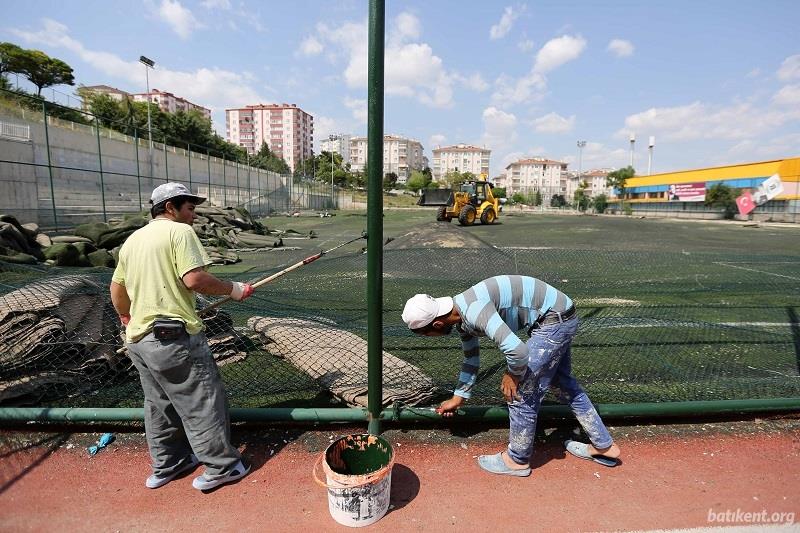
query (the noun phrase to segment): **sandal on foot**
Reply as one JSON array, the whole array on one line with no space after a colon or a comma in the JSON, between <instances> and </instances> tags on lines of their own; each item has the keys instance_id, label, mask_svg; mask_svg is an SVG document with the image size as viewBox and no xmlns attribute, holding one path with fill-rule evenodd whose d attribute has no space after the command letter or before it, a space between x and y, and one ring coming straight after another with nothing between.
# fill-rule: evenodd
<instances>
[{"instance_id":1,"label":"sandal on foot","mask_svg":"<svg viewBox=\"0 0 800 533\"><path fill-rule=\"evenodd\" d=\"M502 457L501 452L493 455L481 455L478 459L479 466L484 470L491 473L505 475L521 477L528 477L531 473L531 469L530 467L523 469L513 469L508 467Z\"/></svg>"},{"instance_id":2,"label":"sandal on foot","mask_svg":"<svg viewBox=\"0 0 800 533\"><path fill-rule=\"evenodd\" d=\"M579 458L592 461L607 467L615 467L620 463L619 459L599 454L590 454L588 451L588 444L571 440L564 441L565 449L571 454Z\"/></svg>"}]
</instances>

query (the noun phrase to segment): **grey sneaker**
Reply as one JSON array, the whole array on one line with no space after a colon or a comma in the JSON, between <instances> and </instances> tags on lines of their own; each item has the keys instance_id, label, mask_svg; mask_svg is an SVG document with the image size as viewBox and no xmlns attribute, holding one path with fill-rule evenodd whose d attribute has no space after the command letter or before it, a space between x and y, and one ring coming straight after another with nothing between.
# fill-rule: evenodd
<instances>
[{"instance_id":1,"label":"grey sneaker","mask_svg":"<svg viewBox=\"0 0 800 533\"><path fill-rule=\"evenodd\" d=\"M202 490L209 490L221 485L235 481L244 477L250 472L251 465L239 460L226 475L212 480L205 477L205 474L200 475L194 479L192 485L195 489Z\"/></svg>"},{"instance_id":2,"label":"grey sneaker","mask_svg":"<svg viewBox=\"0 0 800 533\"><path fill-rule=\"evenodd\" d=\"M147 478L145 484L147 488L153 489L158 488L166 484L180 474L195 468L200 462L194 454L190 454L188 457L188 462L171 474L164 476L160 476L153 474Z\"/></svg>"}]
</instances>

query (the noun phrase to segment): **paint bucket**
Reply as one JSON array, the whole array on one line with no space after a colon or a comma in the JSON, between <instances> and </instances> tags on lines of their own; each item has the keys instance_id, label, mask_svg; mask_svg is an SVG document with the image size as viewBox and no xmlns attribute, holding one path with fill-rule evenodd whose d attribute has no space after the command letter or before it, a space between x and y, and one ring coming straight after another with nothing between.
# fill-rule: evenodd
<instances>
[{"instance_id":1,"label":"paint bucket","mask_svg":"<svg viewBox=\"0 0 800 533\"><path fill-rule=\"evenodd\" d=\"M365 434L342 436L332 443L319 458L314 465L313 474L316 482L327 489L330 514L336 522L349 527L363 527L377 522L388 510L390 499L391 471L394 461L394 453L390 444L380 436ZM319 479L317 471L321 462L326 478L326 483Z\"/></svg>"}]
</instances>

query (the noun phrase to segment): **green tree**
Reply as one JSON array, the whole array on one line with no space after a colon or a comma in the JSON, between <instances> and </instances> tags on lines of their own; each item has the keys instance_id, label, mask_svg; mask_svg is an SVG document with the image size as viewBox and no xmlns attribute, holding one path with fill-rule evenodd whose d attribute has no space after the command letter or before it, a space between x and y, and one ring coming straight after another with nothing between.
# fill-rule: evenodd
<instances>
[{"instance_id":1,"label":"green tree","mask_svg":"<svg viewBox=\"0 0 800 533\"><path fill-rule=\"evenodd\" d=\"M555 194L551 196L550 205L551 207L560 208L566 206L567 203L564 195L559 194Z\"/></svg>"},{"instance_id":2,"label":"green tree","mask_svg":"<svg viewBox=\"0 0 800 533\"><path fill-rule=\"evenodd\" d=\"M594 199L594 208L596 212L602 214L607 209L608 203L607 196L604 194L598 194Z\"/></svg>"},{"instance_id":3,"label":"green tree","mask_svg":"<svg viewBox=\"0 0 800 533\"><path fill-rule=\"evenodd\" d=\"M267 144L268 143L263 143L258 153L250 158L250 164L252 167L259 168L281 174L290 174L290 170L287 164L283 159L272 152Z\"/></svg>"},{"instance_id":4,"label":"green tree","mask_svg":"<svg viewBox=\"0 0 800 533\"><path fill-rule=\"evenodd\" d=\"M506 196L506 188L497 187L493 187L492 192L493 196L497 198L505 198Z\"/></svg>"},{"instance_id":5,"label":"green tree","mask_svg":"<svg viewBox=\"0 0 800 533\"><path fill-rule=\"evenodd\" d=\"M37 96L41 96L42 89L51 86L64 84L69 85L74 85L74 78L72 68L64 62L56 58L52 58L43 52L36 50L25 50L19 59L18 71L26 77L33 84L38 88Z\"/></svg>"},{"instance_id":6,"label":"green tree","mask_svg":"<svg viewBox=\"0 0 800 533\"><path fill-rule=\"evenodd\" d=\"M26 51L13 43L3 42L0 45L0 78L5 78L5 73L19 73L20 61Z\"/></svg>"},{"instance_id":7,"label":"green tree","mask_svg":"<svg viewBox=\"0 0 800 533\"><path fill-rule=\"evenodd\" d=\"M635 171L633 167L627 165L627 167L611 172L607 175L606 182L606 186L616 189L620 204L620 211L622 211L623 204L626 188L626 184L627 180L635 176Z\"/></svg>"},{"instance_id":8,"label":"green tree","mask_svg":"<svg viewBox=\"0 0 800 533\"><path fill-rule=\"evenodd\" d=\"M576 207L580 212L585 212L588 208L591 202L590 198L586 192L588 185L586 181L582 181L579 185L574 194L573 200Z\"/></svg>"},{"instance_id":9,"label":"green tree","mask_svg":"<svg viewBox=\"0 0 800 533\"><path fill-rule=\"evenodd\" d=\"M541 192L537 189L533 194L531 203L535 206L541 206L543 202L543 198Z\"/></svg>"},{"instance_id":10,"label":"green tree","mask_svg":"<svg viewBox=\"0 0 800 533\"><path fill-rule=\"evenodd\" d=\"M736 203L736 194L730 187L721 183L717 183L708 189L705 196L704 205L712 207L720 207L724 209L723 214L724 218L729 220L734 218L738 210Z\"/></svg>"},{"instance_id":11,"label":"green tree","mask_svg":"<svg viewBox=\"0 0 800 533\"><path fill-rule=\"evenodd\" d=\"M383 190L388 191L395 188L396 183L398 178L397 173L391 172L384 175L383 182Z\"/></svg>"},{"instance_id":12,"label":"green tree","mask_svg":"<svg viewBox=\"0 0 800 533\"><path fill-rule=\"evenodd\" d=\"M420 190L427 187L431 181L429 177L421 171L413 170L407 184L407 189L412 191L416 193Z\"/></svg>"},{"instance_id":13,"label":"green tree","mask_svg":"<svg viewBox=\"0 0 800 533\"><path fill-rule=\"evenodd\" d=\"M523 203L525 202L525 197L523 194L519 192L514 192L511 198L512 202L516 204Z\"/></svg>"}]
</instances>

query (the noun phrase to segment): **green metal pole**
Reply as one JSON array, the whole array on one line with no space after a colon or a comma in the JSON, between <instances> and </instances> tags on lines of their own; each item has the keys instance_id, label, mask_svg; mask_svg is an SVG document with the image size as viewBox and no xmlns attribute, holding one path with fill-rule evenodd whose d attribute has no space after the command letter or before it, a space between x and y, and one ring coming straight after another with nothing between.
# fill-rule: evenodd
<instances>
[{"instance_id":1,"label":"green metal pole","mask_svg":"<svg viewBox=\"0 0 800 533\"><path fill-rule=\"evenodd\" d=\"M165 163L164 168L165 166L165 178L166 176L165 182L169 182L168 164L167 149L166 138L165 136L163 143L164 151Z\"/></svg>"},{"instance_id":2,"label":"green metal pole","mask_svg":"<svg viewBox=\"0 0 800 533\"><path fill-rule=\"evenodd\" d=\"M690 420L713 416L750 416L754 414L800 412L800 398L777 398L773 399L636 403L632 404L596 404L599 415L608 420L637 419L644 421L668 417L684 418ZM39 407L2 407L0 411L0 425L16 422L38 421L42 422L143 421L143 408L61 408ZM354 422L372 421L372 414L367 410L355 408L231 408L231 420L237 422L270 421L289 421L319 423ZM446 424L477 421L507 423L508 411L506 407L490 406L462 407ZM445 420L434 412L434 408L400 407L380 411L380 419L389 422L420 422L429 421L441 423ZM573 415L567 405L543 405L540 410L540 419L571 419Z\"/></svg>"},{"instance_id":3,"label":"green metal pole","mask_svg":"<svg viewBox=\"0 0 800 533\"><path fill-rule=\"evenodd\" d=\"M51 160L51 152L49 140L49 133L48 118L45 100L41 103L43 107L44 125L46 144L48 165L51 201L53 213L53 220L55 229L58 230L58 226L57 213L54 190L54 185L53 172Z\"/></svg>"},{"instance_id":4,"label":"green metal pole","mask_svg":"<svg viewBox=\"0 0 800 533\"><path fill-rule=\"evenodd\" d=\"M236 183L237 201L237 205L241 205L240 192L239 170L240 165L237 156L236 163Z\"/></svg>"},{"instance_id":5,"label":"green metal pole","mask_svg":"<svg viewBox=\"0 0 800 533\"><path fill-rule=\"evenodd\" d=\"M227 195L226 172L226 160L223 152L222 163L223 189L224 203L224 207L228 207L227 199Z\"/></svg>"},{"instance_id":6,"label":"green metal pole","mask_svg":"<svg viewBox=\"0 0 800 533\"><path fill-rule=\"evenodd\" d=\"M370 0L369 6L368 99L368 151L367 158L369 167L368 186L368 206L367 291L368 329L368 409L369 413L368 430L370 434L378 434L382 431L380 417L383 397L382 376L383 359L382 355L383 341L383 286L382 281L383 269L383 203L382 194L384 94L384 50L385 28L385 0Z\"/></svg>"},{"instance_id":7,"label":"green metal pole","mask_svg":"<svg viewBox=\"0 0 800 533\"><path fill-rule=\"evenodd\" d=\"M139 158L138 129L134 129L135 149L136 164L137 176L138 189L139 203L139 210L141 211L143 204L141 184L140 163Z\"/></svg>"},{"instance_id":8,"label":"green metal pole","mask_svg":"<svg viewBox=\"0 0 800 533\"><path fill-rule=\"evenodd\" d=\"M188 162L189 184L189 190L192 191L192 178L191 157L190 145L191 144L187 143L187 156Z\"/></svg>"},{"instance_id":9,"label":"green metal pole","mask_svg":"<svg viewBox=\"0 0 800 533\"><path fill-rule=\"evenodd\" d=\"M105 197L104 186L104 176L102 162L102 157L100 135L99 129L100 127L99 122L100 121L96 120L95 124L98 149L98 160L100 176L100 183L101 197L103 213L104 222L107 222L107 214Z\"/></svg>"},{"instance_id":10,"label":"green metal pole","mask_svg":"<svg viewBox=\"0 0 800 533\"><path fill-rule=\"evenodd\" d=\"M211 176L210 153L210 152L208 148L207 149L207 159L208 181L208 194L209 200L211 197L211 185L212 181Z\"/></svg>"}]
</instances>

